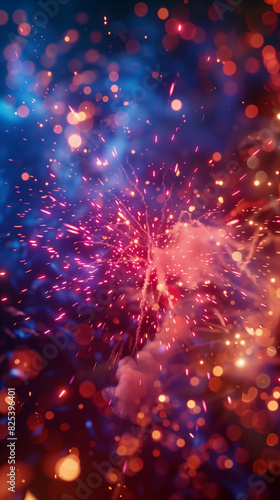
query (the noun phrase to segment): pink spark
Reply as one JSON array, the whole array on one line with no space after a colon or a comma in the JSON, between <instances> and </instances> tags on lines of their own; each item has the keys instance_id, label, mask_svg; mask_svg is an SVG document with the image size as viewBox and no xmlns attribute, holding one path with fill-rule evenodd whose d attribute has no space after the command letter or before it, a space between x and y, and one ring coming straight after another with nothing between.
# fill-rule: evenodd
<instances>
[{"instance_id":1,"label":"pink spark","mask_svg":"<svg viewBox=\"0 0 280 500\"><path fill-rule=\"evenodd\" d=\"M247 174L246 172L242 177L239 178L239 180L241 180L248 175Z\"/></svg>"},{"instance_id":2,"label":"pink spark","mask_svg":"<svg viewBox=\"0 0 280 500\"><path fill-rule=\"evenodd\" d=\"M169 96L172 96L175 86L175 82L174 81L171 85L169 93Z\"/></svg>"},{"instance_id":3,"label":"pink spark","mask_svg":"<svg viewBox=\"0 0 280 500\"><path fill-rule=\"evenodd\" d=\"M55 322L56 321L60 320L63 316L65 316L66 313L62 313L59 317L55 318Z\"/></svg>"},{"instance_id":4,"label":"pink spark","mask_svg":"<svg viewBox=\"0 0 280 500\"><path fill-rule=\"evenodd\" d=\"M235 219L233 220L228 222L227 225L229 226L237 224L239 221L239 219Z\"/></svg>"},{"instance_id":5,"label":"pink spark","mask_svg":"<svg viewBox=\"0 0 280 500\"><path fill-rule=\"evenodd\" d=\"M69 232L73 232L74 234L78 234L79 232L79 228L77 228L77 227L67 223L62 224L64 225Z\"/></svg>"}]
</instances>

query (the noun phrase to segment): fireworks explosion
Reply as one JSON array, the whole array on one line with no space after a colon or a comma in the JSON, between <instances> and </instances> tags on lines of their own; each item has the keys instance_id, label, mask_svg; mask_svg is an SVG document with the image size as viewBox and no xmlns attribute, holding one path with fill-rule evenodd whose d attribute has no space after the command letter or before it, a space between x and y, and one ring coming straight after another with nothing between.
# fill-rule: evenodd
<instances>
[{"instance_id":1,"label":"fireworks explosion","mask_svg":"<svg viewBox=\"0 0 280 500\"><path fill-rule=\"evenodd\" d=\"M2 38L1 161L1 310L2 376L0 437L5 448L1 468L0 500L164 499L169 500L273 500L279 497L279 412L280 386L279 359L280 287L279 281L280 223L279 197L280 117L279 0L211 2L181 1L126 3L53 0L11 5L4 0L0 13Z\"/></svg>"}]
</instances>

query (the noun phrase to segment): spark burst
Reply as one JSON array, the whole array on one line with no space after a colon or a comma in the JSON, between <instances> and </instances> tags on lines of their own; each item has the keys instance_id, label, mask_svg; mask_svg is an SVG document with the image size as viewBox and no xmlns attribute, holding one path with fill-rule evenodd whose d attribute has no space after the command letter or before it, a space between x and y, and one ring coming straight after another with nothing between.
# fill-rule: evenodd
<instances>
[{"instance_id":1,"label":"spark burst","mask_svg":"<svg viewBox=\"0 0 280 500\"><path fill-rule=\"evenodd\" d=\"M10 35L4 51L5 94L0 110L7 123L1 159L9 165L3 186L3 241L1 270L4 340L8 358L0 358L4 366L4 386L0 401L1 410L5 414L6 385L17 387L18 417L26 422L27 436L22 437L25 463L17 464L24 500L42 499L41 477L51 500L78 497L81 484L93 494L88 457L93 456L103 498L165 498L179 500L189 497L216 499L237 495L256 497L246 482L252 472L262 475L265 488L279 464L277 413L279 409L279 236L279 64L276 49L279 2L259 2L252 8L244 3L222 11L214 3L199 17L193 5L169 5L156 10L140 1L131 9L124 5L116 12L109 1L109 12L101 13L100 21L90 19L88 8L75 6L75 16L63 18L54 40L50 18L44 39L21 8L11 15L0 10L1 28L11 21L20 35ZM238 25L240 13L247 24L245 31ZM3 418L1 430L6 438L7 424ZM276 473L272 494L278 495ZM150 468L158 479L154 486ZM237 485L236 474L244 479ZM35 470L39 479L31 479Z\"/></svg>"}]
</instances>

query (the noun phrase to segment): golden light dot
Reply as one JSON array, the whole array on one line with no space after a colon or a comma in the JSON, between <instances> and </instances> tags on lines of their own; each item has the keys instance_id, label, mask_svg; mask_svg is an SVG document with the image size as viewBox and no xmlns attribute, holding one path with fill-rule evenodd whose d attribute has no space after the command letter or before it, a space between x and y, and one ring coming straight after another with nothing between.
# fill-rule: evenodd
<instances>
[{"instance_id":1,"label":"golden light dot","mask_svg":"<svg viewBox=\"0 0 280 500\"><path fill-rule=\"evenodd\" d=\"M55 470L57 474L60 478L61 479L65 481L73 481L79 476L80 472L80 461L79 459L76 455L72 454L66 457L59 459L57 463L56 462Z\"/></svg>"},{"instance_id":2,"label":"golden light dot","mask_svg":"<svg viewBox=\"0 0 280 500\"><path fill-rule=\"evenodd\" d=\"M191 409L192 409L194 408L196 404L194 400L189 400L187 403L187 407Z\"/></svg>"},{"instance_id":3,"label":"golden light dot","mask_svg":"<svg viewBox=\"0 0 280 500\"><path fill-rule=\"evenodd\" d=\"M268 409L271 411L276 411L278 409L279 405L277 401L270 401L267 405Z\"/></svg>"},{"instance_id":4,"label":"golden light dot","mask_svg":"<svg viewBox=\"0 0 280 500\"><path fill-rule=\"evenodd\" d=\"M74 148L78 148L81 145L82 141L81 137L77 134L73 134L69 137L68 141L69 145Z\"/></svg>"},{"instance_id":5,"label":"golden light dot","mask_svg":"<svg viewBox=\"0 0 280 500\"><path fill-rule=\"evenodd\" d=\"M85 112L83 111L82 111L78 113L78 117L79 121L83 121L86 120L87 116Z\"/></svg>"},{"instance_id":6,"label":"golden light dot","mask_svg":"<svg viewBox=\"0 0 280 500\"><path fill-rule=\"evenodd\" d=\"M225 459L224 466L228 469L229 469L233 467L233 464L232 460L228 459L226 461Z\"/></svg>"},{"instance_id":7,"label":"golden light dot","mask_svg":"<svg viewBox=\"0 0 280 500\"><path fill-rule=\"evenodd\" d=\"M165 402L166 400L166 396L162 394L162 395L159 396L158 399L160 402Z\"/></svg>"},{"instance_id":8,"label":"golden light dot","mask_svg":"<svg viewBox=\"0 0 280 500\"><path fill-rule=\"evenodd\" d=\"M182 107L182 102L178 99L174 99L171 103L171 108L175 111L179 111Z\"/></svg>"},{"instance_id":9,"label":"golden light dot","mask_svg":"<svg viewBox=\"0 0 280 500\"><path fill-rule=\"evenodd\" d=\"M280 391L276 390L274 391L273 392L273 397L276 399L280 399Z\"/></svg>"},{"instance_id":10,"label":"golden light dot","mask_svg":"<svg viewBox=\"0 0 280 500\"><path fill-rule=\"evenodd\" d=\"M156 288L157 288L158 291L163 291L164 287L164 285L162 284L158 284Z\"/></svg>"},{"instance_id":11,"label":"golden light dot","mask_svg":"<svg viewBox=\"0 0 280 500\"><path fill-rule=\"evenodd\" d=\"M238 367L244 367L245 363L245 360L244 359L240 359L236 361L235 365Z\"/></svg>"},{"instance_id":12,"label":"golden light dot","mask_svg":"<svg viewBox=\"0 0 280 500\"><path fill-rule=\"evenodd\" d=\"M24 500L37 500L37 498L29 491L27 491L26 496L25 494ZM24 482L26 481L21 481Z\"/></svg>"},{"instance_id":13,"label":"golden light dot","mask_svg":"<svg viewBox=\"0 0 280 500\"><path fill-rule=\"evenodd\" d=\"M272 357L275 356L277 351L276 351L275 347L271 346L267 348L267 352L268 356Z\"/></svg>"},{"instance_id":14,"label":"golden light dot","mask_svg":"<svg viewBox=\"0 0 280 500\"><path fill-rule=\"evenodd\" d=\"M237 262L240 262L242 259L242 255L239 251L235 251L234 253L233 251L232 258L233 260Z\"/></svg>"},{"instance_id":15,"label":"golden light dot","mask_svg":"<svg viewBox=\"0 0 280 500\"><path fill-rule=\"evenodd\" d=\"M126 455L127 451L127 447L124 445L120 445L116 448L118 449L116 450L118 455L121 456L122 456ZM140 418L139 416L138 418Z\"/></svg>"},{"instance_id":16,"label":"golden light dot","mask_svg":"<svg viewBox=\"0 0 280 500\"><path fill-rule=\"evenodd\" d=\"M115 84L114 83L111 87L111 91L114 93L116 93L118 90L118 86Z\"/></svg>"},{"instance_id":17,"label":"golden light dot","mask_svg":"<svg viewBox=\"0 0 280 500\"><path fill-rule=\"evenodd\" d=\"M161 432L158 430L154 430L152 433L152 437L155 441L160 440L161 436Z\"/></svg>"},{"instance_id":18,"label":"golden light dot","mask_svg":"<svg viewBox=\"0 0 280 500\"><path fill-rule=\"evenodd\" d=\"M223 368L220 366L216 366L213 368L213 372L214 376L218 377L222 375L223 373Z\"/></svg>"},{"instance_id":19,"label":"golden light dot","mask_svg":"<svg viewBox=\"0 0 280 500\"><path fill-rule=\"evenodd\" d=\"M21 176L22 180L25 181L29 180L29 176L30 177L28 173L27 172L23 172Z\"/></svg>"},{"instance_id":20,"label":"golden light dot","mask_svg":"<svg viewBox=\"0 0 280 500\"><path fill-rule=\"evenodd\" d=\"M183 448L185 445L185 440L181 438L179 438L176 443L179 448Z\"/></svg>"},{"instance_id":21,"label":"golden light dot","mask_svg":"<svg viewBox=\"0 0 280 500\"><path fill-rule=\"evenodd\" d=\"M64 39L65 42L69 42L70 41L70 37L69 36L65 36Z\"/></svg>"}]
</instances>

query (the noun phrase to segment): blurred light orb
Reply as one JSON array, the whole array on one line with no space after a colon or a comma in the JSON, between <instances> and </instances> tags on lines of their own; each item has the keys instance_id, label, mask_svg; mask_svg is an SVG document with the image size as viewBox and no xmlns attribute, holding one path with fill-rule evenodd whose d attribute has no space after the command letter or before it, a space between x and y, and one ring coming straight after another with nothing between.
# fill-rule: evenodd
<instances>
[{"instance_id":1,"label":"blurred light orb","mask_svg":"<svg viewBox=\"0 0 280 500\"><path fill-rule=\"evenodd\" d=\"M70 482L70 481L74 481L79 476L81 471L79 458L75 455L71 454L58 460L55 467L55 470L60 479Z\"/></svg>"}]
</instances>

